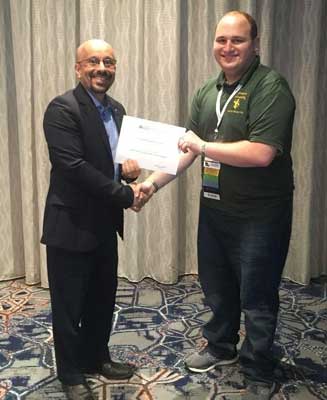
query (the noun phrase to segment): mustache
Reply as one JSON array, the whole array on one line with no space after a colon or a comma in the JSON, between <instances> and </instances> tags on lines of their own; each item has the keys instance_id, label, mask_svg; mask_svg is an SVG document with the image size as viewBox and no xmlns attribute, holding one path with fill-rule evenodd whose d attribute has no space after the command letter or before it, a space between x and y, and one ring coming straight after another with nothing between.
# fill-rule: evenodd
<instances>
[{"instance_id":1,"label":"mustache","mask_svg":"<svg viewBox=\"0 0 327 400\"><path fill-rule=\"evenodd\" d=\"M91 74L91 77L104 77L108 79L111 79L113 75L112 73L108 71L103 70L101 71L96 71Z\"/></svg>"}]
</instances>

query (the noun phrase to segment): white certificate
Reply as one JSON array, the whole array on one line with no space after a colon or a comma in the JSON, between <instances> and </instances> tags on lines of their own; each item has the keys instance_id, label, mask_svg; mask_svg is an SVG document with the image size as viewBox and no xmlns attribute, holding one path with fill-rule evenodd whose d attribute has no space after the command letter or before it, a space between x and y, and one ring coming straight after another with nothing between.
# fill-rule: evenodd
<instances>
[{"instance_id":1,"label":"white certificate","mask_svg":"<svg viewBox=\"0 0 327 400\"><path fill-rule=\"evenodd\" d=\"M124 116L121 129L116 153L115 162L121 163L128 159L136 160L141 168L157 171L160 171L175 175L178 167L180 152L178 145L179 138L185 134L185 128L139 118L128 116Z\"/></svg>"}]
</instances>

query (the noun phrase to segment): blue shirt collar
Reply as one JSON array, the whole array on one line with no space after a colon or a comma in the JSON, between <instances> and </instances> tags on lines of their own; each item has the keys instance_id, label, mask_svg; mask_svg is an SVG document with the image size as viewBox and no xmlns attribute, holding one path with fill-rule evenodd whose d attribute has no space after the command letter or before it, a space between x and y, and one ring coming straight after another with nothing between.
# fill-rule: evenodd
<instances>
[{"instance_id":1,"label":"blue shirt collar","mask_svg":"<svg viewBox=\"0 0 327 400\"><path fill-rule=\"evenodd\" d=\"M108 110L111 110L111 108L109 104L108 103L108 99L106 95L105 96L105 101L106 105L103 105L94 95L91 91L87 90L87 91L95 105L100 112Z\"/></svg>"}]
</instances>

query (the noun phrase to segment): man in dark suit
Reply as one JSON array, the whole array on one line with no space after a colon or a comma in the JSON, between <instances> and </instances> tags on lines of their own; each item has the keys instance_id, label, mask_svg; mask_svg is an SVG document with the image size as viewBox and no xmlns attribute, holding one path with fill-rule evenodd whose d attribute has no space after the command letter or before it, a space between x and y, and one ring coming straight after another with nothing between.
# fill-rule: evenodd
<instances>
[{"instance_id":1,"label":"man in dark suit","mask_svg":"<svg viewBox=\"0 0 327 400\"><path fill-rule=\"evenodd\" d=\"M75 89L67 92L51 101L44 115L44 129L51 165L50 185L45 208L43 233L41 242L47 245L47 262L52 311L54 341L58 378L63 383L68 399L91 399L95 398L85 379L85 373L99 373L109 379L129 379L134 373L133 366L113 361L110 356L108 345L112 322L117 284L117 232L123 236L123 208L139 209L144 201L137 184L121 184L121 177L131 183L140 173L137 161L128 160L121 166L113 162L117 144L119 131L125 111L122 105L106 94L115 80L116 60L112 47L102 40L94 39L84 43L77 49L76 74L80 82Z\"/></svg>"}]
</instances>

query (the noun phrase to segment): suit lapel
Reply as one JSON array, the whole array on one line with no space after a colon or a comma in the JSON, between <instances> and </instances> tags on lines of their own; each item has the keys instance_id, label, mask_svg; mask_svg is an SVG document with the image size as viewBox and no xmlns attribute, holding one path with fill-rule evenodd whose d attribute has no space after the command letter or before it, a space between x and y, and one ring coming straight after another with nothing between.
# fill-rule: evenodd
<instances>
[{"instance_id":1,"label":"suit lapel","mask_svg":"<svg viewBox=\"0 0 327 400\"><path fill-rule=\"evenodd\" d=\"M75 96L80 105L82 113L83 113L82 117L84 122L84 128L89 131L94 132L94 134L99 134L107 150L111 160L113 162L112 158L112 154L109 141L106 130L100 115L93 101L87 93L81 84L79 84L74 91Z\"/></svg>"}]
</instances>

